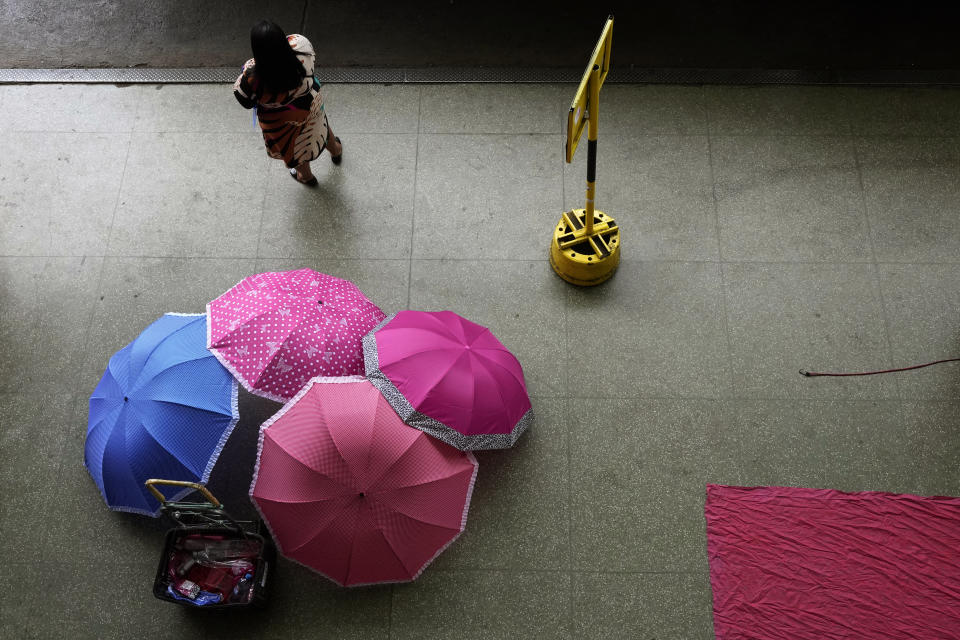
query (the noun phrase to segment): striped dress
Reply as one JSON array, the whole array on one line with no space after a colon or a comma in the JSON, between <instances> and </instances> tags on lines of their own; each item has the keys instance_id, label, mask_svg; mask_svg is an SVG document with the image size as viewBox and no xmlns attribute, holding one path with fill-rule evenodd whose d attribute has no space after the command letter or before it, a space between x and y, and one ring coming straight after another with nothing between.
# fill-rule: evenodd
<instances>
[{"instance_id":1,"label":"striped dress","mask_svg":"<svg viewBox=\"0 0 960 640\"><path fill-rule=\"evenodd\" d=\"M309 40L301 35L291 34L286 38L303 66L305 75L300 85L293 89L279 93L268 93L257 77L254 60L250 59L245 63L241 74L234 83L234 95L245 108L257 107L257 116L268 155L284 161L287 167L292 168L317 158L325 147L328 127L319 82L314 74L315 52Z\"/></svg>"}]
</instances>

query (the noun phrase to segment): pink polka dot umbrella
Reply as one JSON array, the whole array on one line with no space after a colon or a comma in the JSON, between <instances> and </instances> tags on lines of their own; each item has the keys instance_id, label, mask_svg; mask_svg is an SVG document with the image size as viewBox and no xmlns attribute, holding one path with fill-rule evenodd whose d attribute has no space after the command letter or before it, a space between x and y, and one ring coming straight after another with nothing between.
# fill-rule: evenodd
<instances>
[{"instance_id":1,"label":"pink polka dot umbrella","mask_svg":"<svg viewBox=\"0 0 960 640\"><path fill-rule=\"evenodd\" d=\"M385 318L383 311L375 305L351 282L308 269L294 271L261 273L249 276L207 305L207 347L249 392L280 402L291 399L311 378L363 374L362 337Z\"/></svg>"}]
</instances>

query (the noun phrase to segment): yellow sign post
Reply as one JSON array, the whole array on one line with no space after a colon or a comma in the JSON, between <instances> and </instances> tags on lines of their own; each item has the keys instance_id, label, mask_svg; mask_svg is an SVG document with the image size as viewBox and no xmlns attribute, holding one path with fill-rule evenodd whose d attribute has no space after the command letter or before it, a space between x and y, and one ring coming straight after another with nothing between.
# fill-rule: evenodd
<instances>
[{"instance_id":1,"label":"yellow sign post","mask_svg":"<svg viewBox=\"0 0 960 640\"><path fill-rule=\"evenodd\" d=\"M587 286L599 284L610 278L619 264L620 254L620 231L615 220L594 207L599 106L599 91L609 71L613 21L612 15L607 20L570 107L568 115L566 146L566 162L571 163L585 126L588 134L588 155L586 201L585 208L564 212L554 232L550 253L551 266L560 277L573 284Z\"/></svg>"}]
</instances>

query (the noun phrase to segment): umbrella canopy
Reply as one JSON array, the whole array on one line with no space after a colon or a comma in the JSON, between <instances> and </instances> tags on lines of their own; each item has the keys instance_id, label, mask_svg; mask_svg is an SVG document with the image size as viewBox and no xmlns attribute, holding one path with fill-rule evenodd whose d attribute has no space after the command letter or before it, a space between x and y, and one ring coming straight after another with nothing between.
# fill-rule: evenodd
<instances>
[{"instance_id":1,"label":"umbrella canopy","mask_svg":"<svg viewBox=\"0 0 960 640\"><path fill-rule=\"evenodd\" d=\"M532 406L526 389L522 368L515 356L486 328L451 312L401 311L389 317L363 339L366 375L407 423L462 450L494 449L511 447L533 420Z\"/></svg>"},{"instance_id":2,"label":"umbrella canopy","mask_svg":"<svg viewBox=\"0 0 960 640\"><path fill-rule=\"evenodd\" d=\"M291 399L311 377L356 375L363 373L362 337L385 318L385 314L351 282L308 269L294 271L261 273L248 277L207 305L209 331L207 346L250 392L280 402Z\"/></svg>"},{"instance_id":3,"label":"umbrella canopy","mask_svg":"<svg viewBox=\"0 0 960 640\"><path fill-rule=\"evenodd\" d=\"M159 516L160 504L144 486L146 479L159 478L205 483L227 439L238 421L237 397L238 385L229 373L205 347L206 321L204 314L164 314L128 345L112 356L104 374L89 400L88 428L85 446L85 464L110 509ZM168 489L170 500L177 500L191 491Z\"/></svg>"},{"instance_id":4,"label":"umbrella canopy","mask_svg":"<svg viewBox=\"0 0 960 640\"><path fill-rule=\"evenodd\" d=\"M338 379L316 378L261 427L258 460L250 494L283 554L346 586L412 580L463 531L478 465L476 459L403 424L378 391L362 376Z\"/></svg>"}]
</instances>

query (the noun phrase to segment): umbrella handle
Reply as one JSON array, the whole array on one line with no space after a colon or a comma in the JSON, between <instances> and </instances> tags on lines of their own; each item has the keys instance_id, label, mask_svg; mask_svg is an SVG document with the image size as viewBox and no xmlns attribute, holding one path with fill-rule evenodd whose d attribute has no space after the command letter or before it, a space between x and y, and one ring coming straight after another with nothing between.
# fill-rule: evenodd
<instances>
[{"instance_id":1,"label":"umbrella handle","mask_svg":"<svg viewBox=\"0 0 960 640\"><path fill-rule=\"evenodd\" d=\"M158 484L172 486L189 487L201 493L201 495L217 509L223 506L208 490L205 486L194 482L159 479L149 479L145 481L145 485L152 494L157 498L161 505L166 504L166 497L154 486Z\"/></svg>"}]
</instances>

